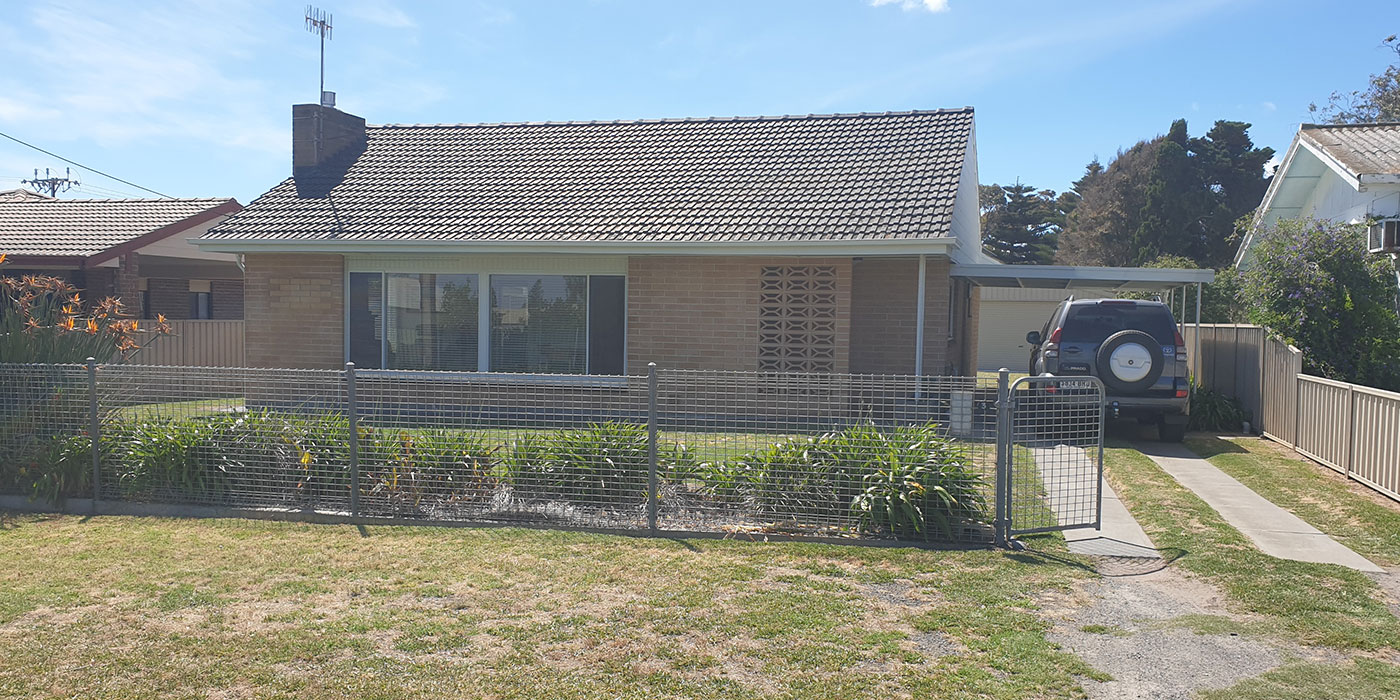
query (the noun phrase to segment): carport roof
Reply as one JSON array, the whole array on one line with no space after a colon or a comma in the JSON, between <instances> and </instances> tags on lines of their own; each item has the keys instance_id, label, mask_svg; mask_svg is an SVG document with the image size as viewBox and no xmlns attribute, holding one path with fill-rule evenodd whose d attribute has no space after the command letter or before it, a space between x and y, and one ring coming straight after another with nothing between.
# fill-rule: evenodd
<instances>
[{"instance_id":1,"label":"carport roof","mask_svg":"<svg viewBox=\"0 0 1400 700\"><path fill-rule=\"evenodd\" d=\"M1142 268L988 264L954 264L951 269L951 275L965 279L976 286L1064 289L1086 288L1131 291L1159 291L1191 284L1208 283L1214 281L1215 271L1206 269Z\"/></svg>"}]
</instances>

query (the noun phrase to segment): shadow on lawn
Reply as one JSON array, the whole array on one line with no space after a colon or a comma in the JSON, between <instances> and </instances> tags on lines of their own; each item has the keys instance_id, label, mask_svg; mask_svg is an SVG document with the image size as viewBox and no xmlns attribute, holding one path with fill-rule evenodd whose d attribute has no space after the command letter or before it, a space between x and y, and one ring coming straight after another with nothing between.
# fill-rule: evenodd
<instances>
[{"instance_id":1,"label":"shadow on lawn","mask_svg":"<svg viewBox=\"0 0 1400 700\"><path fill-rule=\"evenodd\" d=\"M1007 556L1018 563L1036 565L1054 563L1092 572L1104 577L1111 578L1145 575L1164 569L1188 554L1187 550L1172 547L1156 550L1161 558L1106 556L1091 556L1083 558L1067 556L1057 552L1052 552L1028 548L1022 551Z\"/></svg>"},{"instance_id":2,"label":"shadow on lawn","mask_svg":"<svg viewBox=\"0 0 1400 700\"><path fill-rule=\"evenodd\" d=\"M1249 451L1234 442L1212 435L1198 434L1189 436L1190 448L1201 457L1207 459L1222 454L1243 454Z\"/></svg>"}]
</instances>

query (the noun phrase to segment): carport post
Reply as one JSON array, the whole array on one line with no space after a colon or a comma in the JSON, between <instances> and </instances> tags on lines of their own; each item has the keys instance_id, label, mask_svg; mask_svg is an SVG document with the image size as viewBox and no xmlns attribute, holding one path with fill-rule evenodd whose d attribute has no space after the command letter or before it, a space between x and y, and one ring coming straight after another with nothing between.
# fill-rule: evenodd
<instances>
[{"instance_id":1,"label":"carport post","mask_svg":"<svg viewBox=\"0 0 1400 700\"><path fill-rule=\"evenodd\" d=\"M1009 384L1009 369L1001 368L998 374L997 414L996 431L996 455L994 509L994 545L1000 547L1009 546L1009 512L1010 458L1011 442L1010 435L1012 423Z\"/></svg>"},{"instance_id":2,"label":"carport post","mask_svg":"<svg viewBox=\"0 0 1400 700\"><path fill-rule=\"evenodd\" d=\"M1196 374L1199 377L1202 359L1200 355L1201 339L1201 316L1203 287L1203 283L1197 283L1196 288L1197 293L1196 300L1195 331L1193 342L1192 358L1195 364L1198 369Z\"/></svg>"}]
</instances>

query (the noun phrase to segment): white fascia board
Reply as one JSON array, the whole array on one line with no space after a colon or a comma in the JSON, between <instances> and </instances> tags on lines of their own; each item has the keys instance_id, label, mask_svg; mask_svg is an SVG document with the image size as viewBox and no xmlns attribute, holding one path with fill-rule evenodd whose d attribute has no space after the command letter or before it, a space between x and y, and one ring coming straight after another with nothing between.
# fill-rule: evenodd
<instances>
[{"instance_id":1,"label":"white fascia board","mask_svg":"<svg viewBox=\"0 0 1400 700\"><path fill-rule=\"evenodd\" d=\"M461 254L484 253L551 253L560 254L745 256L886 255L934 254L947 255L958 248L957 240L950 237L931 237L920 239L887 239L852 241L843 240L722 242L673 242L643 243L628 241L577 242L561 241L413 241L394 240L348 241L261 240L251 239L200 239L194 242L203 250L214 252L243 253L275 252L288 253Z\"/></svg>"},{"instance_id":2,"label":"white fascia board","mask_svg":"<svg viewBox=\"0 0 1400 700\"><path fill-rule=\"evenodd\" d=\"M1400 174L1379 173L1373 174L1364 174L1359 177L1359 180L1362 185L1371 184L1400 184Z\"/></svg>"},{"instance_id":3,"label":"white fascia board","mask_svg":"<svg viewBox=\"0 0 1400 700\"><path fill-rule=\"evenodd\" d=\"M1077 283L1100 282L1113 286L1136 282L1168 285L1206 283L1214 281L1215 271L1206 269L1140 268L1061 266L982 264L978 265L954 264L950 272L951 276L974 278L1032 280L1051 280Z\"/></svg>"}]
</instances>

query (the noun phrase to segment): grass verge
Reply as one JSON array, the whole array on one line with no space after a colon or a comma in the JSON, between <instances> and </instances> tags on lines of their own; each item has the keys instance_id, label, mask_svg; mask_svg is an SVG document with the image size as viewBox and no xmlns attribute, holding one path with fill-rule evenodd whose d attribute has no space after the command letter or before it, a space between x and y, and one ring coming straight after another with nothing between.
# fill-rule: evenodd
<instances>
[{"instance_id":1,"label":"grass verge","mask_svg":"<svg viewBox=\"0 0 1400 700\"><path fill-rule=\"evenodd\" d=\"M1201 692L1200 697L1204 700L1349 700L1361 698L1400 698L1400 667L1374 660L1359 659L1339 665L1320 663L1300 663L1288 665L1225 689Z\"/></svg>"},{"instance_id":2,"label":"grass verge","mask_svg":"<svg viewBox=\"0 0 1400 700\"><path fill-rule=\"evenodd\" d=\"M1258 438L1223 438L1194 434L1187 439L1187 446L1214 465L1272 502L1288 510L1350 548L1384 567L1400 566L1400 505L1328 469L1293 454L1280 445Z\"/></svg>"},{"instance_id":3,"label":"grass verge","mask_svg":"<svg viewBox=\"0 0 1400 700\"><path fill-rule=\"evenodd\" d=\"M1263 554L1240 532L1227 524L1214 510L1174 480L1147 457L1131 449L1117 447L1106 450L1107 471L1117 492L1158 548L1179 555L1176 564L1223 588L1240 611L1257 617L1257 621L1248 628L1311 645L1368 650L1400 648L1400 621L1390 612L1377 585L1363 573L1339 566L1282 560Z\"/></svg>"},{"instance_id":4,"label":"grass verge","mask_svg":"<svg viewBox=\"0 0 1400 700\"><path fill-rule=\"evenodd\" d=\"M997 551L936 551L701 540L633 539L590 534L507 529L367 528L247 521L0 515L0 697L336 697L405 698L456 696L513 698L772 697L1062 697L1082 695L1078 680L1095 672L1045 639L1046 624L1035 616L1034 595L1067 588L1090 573L1055 538L1037 538L1034 547L1053 556Z\"/></svg>"}]
</instances>

